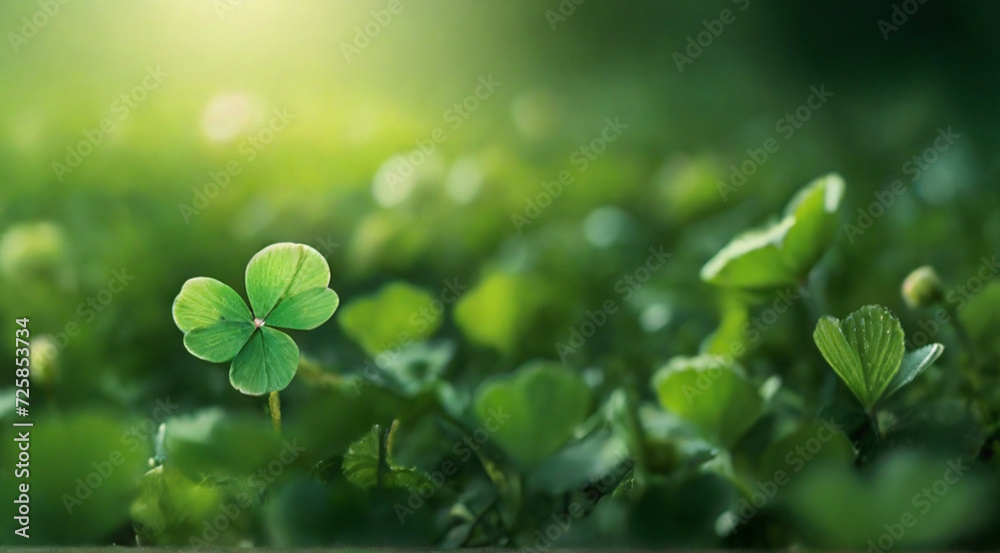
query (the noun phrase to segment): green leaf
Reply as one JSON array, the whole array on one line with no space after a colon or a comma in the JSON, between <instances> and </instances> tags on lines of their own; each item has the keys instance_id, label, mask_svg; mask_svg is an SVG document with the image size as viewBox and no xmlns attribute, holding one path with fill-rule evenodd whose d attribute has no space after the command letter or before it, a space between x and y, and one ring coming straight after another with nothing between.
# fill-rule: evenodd
<instances>
[{"instance_id":1,"label":"green leaf","mask_svg":"<svg viewBox=\"0 0 1000 553\"><path fill-rule=\"evenodd\" d=\"M708 355L693 358L681 357L673 359L653 376L652 383L661 404L664 408L695 425L708 440L730 448L757 420L762 412L763 402L757 389L743 377L741 368L726 357Z\"/></svg>"},{"instance_id":2,"label":"green leaf","mask_svg":"<svg viewBox=\"0 0 1000 553\"><path fill-rule=\"evenodd\" d=\"M885 527L904 521L916 520L917 524L907 527L893 539L893 550L945 549L991 521L989 505L995 495L984 476L975 470L963 475L957 485L950 485L944 494L919 493L921 487L940 480L945 472L951 470L949 477L957 473L952 467L969 467L970 461L961 458L944 461L902 450L880 458L875 465L862 472L850 463L839 462L829 463L821 459L804 461L805 457L799 457L798 463L805 462L804 470L794 476L786 491L781 491L790 513L798 523L816 533L811 538L814 548L834 550L872 550L873 537L889 535Z\"/></svg>"},{"instance_id":3,"label":"green leaf","mask_svg":"<svg viewBox=\"0 0 1000 553\"><path fill-rule=\"evenodd\" d=\"M176 324L185 333L184 343L189 352L199 358L214 362L224 362L232 360L249 338L253 331L252 316L245 303L233 289L218 280L202 277L189 279L183 286L173 305L173 316Z\"/></svg>"},{"instance_id":4,"label":"green leaf","mask_svg":"<svg viewBox=\"0 0 1000 553\"><path fill-rule=\"evenodd\" d=\"M905 351L903 330L899 322L888 309L878 306L865 306L842 321L827 316L820 320L814 333L814 339L823 356L862 404L868 412L883 395L900 368Z\"/></svg>"},{"instance_id":5,"label":"green leaf","mask_svg":"<svg viewBox=\"0 0 1000 553\"><path fill-rule=\"evenodd\" d=\"M786 267L781 247L786 235L794 222L794 218L787 218L781 222L765 229L748 231L736 237L705 265L701 272L702 280L720 286L747 288L769 288L797 282L797 277L794 271Z\"/></svg>"},{"instance_id":6,"label":"green leaf","mask_svg":"<svg viewBox=\"0 0 1000 553\"><path fill-rule=\"evenodd\" d=\"M719 286L751 289L772 288L797 283L805 277L820 258L835 234L839 207L844 191L844 183L840 175L832 174L817 179L808 184L791 200L781 220L762 229L748 231L736 237L705 265L701 272L702 280Z\"/></svg>"},{"instance_id":7,"label":"green leaf","mask_svg":"<svg viewBox=\"0 0 1000 553\"><path fill-rule=\"evenodd\" d=\"M398 281L387 284L374 295L355 299L345 305L338 318L341 326L346 334L361 346L369 354L374 356L384 351L398 348L402 342L418 342L431 337L441 325L443 317L441 312L436 313L432 310L435 300L433 295L422 289L402 281Z\"/></svg>"},{"instance_id":8,"label":"green leaf","mask_svg":"<svg viewBox=\"0 0 1000 553\"><path fill-rule=\"evenodd\" d=\"M213 278L200 277L187 280L173 303L172 312L175 323L181 331L186 333L195 329L209 327L221 322L252 322L253 317L242 298L229 286Z\"/></svg>"},{"instance_id":9,"label":"green leaf","mask_svg":"<svg viewBox=\"0 0 1000 553\"><path fill-rule=\"evenodd\" d=\"M785 217L794 217L795 223L789 230L784 241L782 251L788 266L796 269L802 277L802 270L808 271L820 259L836 233L839 220L838 210L844 194L845 188L843 179L837 174L831 174L816 179L807 185L792 199L785 211Z\"/></svg>"},{"instance_id":10,"label":"green leaf","mask_svg":"<svg viewBox=\"0 0 1000 553\"><path fill-rule=\"evenodd\" d=\"M935 343L911 352L907 352L903 358L900 368L886 390L883 397L889 397L904 386L911 382L938 359L944 351L944 345Z\"/></svg>"},{"instance_id":11,"label":"green leaf","mask_svg":"<svg viewBox=\"0 0 1000 553\"><path fill-rule=\"evenodd\" d=\"M399 488L414 489L428 482L429 478L423 473L415 469L395 466L391 463L388 439L383 437L383 431L377 423L366 435L352 443L344 456L343 469L346 478L356 485L366 490L377 488Z\"/></svg>"},{"instance_id":12,"label":"green leaf","mask_svg":"<svg viewBox=\"0 0 1000 553\"><path fill-rule=\"evenodd\" d=\"M590 393L584 382L574 373L556 363L538 361L523 366L511 375L486 382L478 388L473 403L473 411L491 435L514 460L526 468L544 459L563 446L586 416L590 405Z\"/></svg>"},{"instance_id":13,"label":"green leaf","mask_svg":"<svg viewBox=\"0 0 1000 553\"><path fill-rule=\"evenodd\" d=\"M236 390L248 395L259 395L285 389L296 373L299 357L299 351L294 341L285 333L266 327L261 327L258 332L254 332L250 339L234 359L230 371L230 383Z\"/></svg>"},{"instance_id":14,"label":"green leaf","mask_svg":"<svg viewBox=\"0 0 1000 553\"><path fill-rule=\"evenodd\" d=\"M454 314L456 323L471 342L491 347L500 351L511 352L517 347L525 329L530 326L532 319L551 297L543 280L532 275L493 273L485 278L462 296L456 305Z\"/></svg>"},{"instance_id":15,"label":"green leaf","mask_svg":"<svg viewBox=\"0 0 1000 553\"><path fill-rule=\"evenodd\" d=\"M246 288L255 316L271 325L304 330L314 328L329 319L339 302L335 293L323 292L330 282L330 269L325 259L317 250L305 245L285 242L266 247L251 258L246 270Z\"/></svg>"},{"instance_id":16,"label":"green leaf","mask_svg":"<svg viewBox=\"0 0 1000 553\"><path fill-rule=\"evenodd\" d=\"M454 344L450 342L440 342L430 343L420 342L409 344L400 348L388 363L381 368L388 385L407 396L413 396L430 389L438 382L445 369L455 354Z\"/></svg>"},{"instance_id":17,"label":"green leaf","mask_svg":"<svg viewBox=\"0 0 1000 553\"><path fill-rule=\"evenodd\" d=\"M270 326L298 330L310 330L319 326L328 320L336 310L340 302L338 294L330 288L313 288L282 300L273 310L266 320Z\"/></svg>"},{"instance_id":18,"label":"green leaf","mask_svg":"<svg viewBox=\"0 0 1000 553\"><path fill-rule=\"evenodd\" d=\"M184 335L184 344L188 351L197 357L212 362L227 362L233 359L250 338L256 328L249 322L223 321L208 327L193 329Z\"/></svg>"},{"instance_id":19,"label":"green leaf","mask_svg":"<svg viewBox=\"0 0 1000 553\"><path fill-rule=\"evenodd\" d=\"M572 443L544 461L529 474L533 488L540 489L552 494L561 494L608 477L622 478L635 462L629 456L622 438L613 434L609 429L595 433L580 441Z\"/></svg>"}]
</instances>

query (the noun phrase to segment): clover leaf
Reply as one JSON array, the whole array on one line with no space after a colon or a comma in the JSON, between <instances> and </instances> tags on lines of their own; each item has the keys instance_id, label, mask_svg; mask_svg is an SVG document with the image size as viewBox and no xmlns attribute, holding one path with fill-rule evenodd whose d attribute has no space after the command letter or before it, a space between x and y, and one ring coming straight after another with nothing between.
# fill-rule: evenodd
<instances>
[{"instance_id":1,"label":"clover leaf","mask_svg":"<svg viewBox=\"0 0 1000 553\"><path fill-rule=\"evenodd\" d=\"M905 351L904 334L899 320L886 308L879 306L865 306L841 321L829 316L823 318L818 322L814 335L814 339L822 355L849 388L869 414L879 400L895 392L915 378L939 357L943 351L943 345L934 344L909 353Z\"/></svg>"},{"instance_id":2,"label":"clover leaf","mask_svg":"<svg viewBox=\"0 0 1000 553\"><path fill-rule=\"evenodd\" d=\"M575 373L555 362L536 360L524 364L513 373L484 382L476 391L472 407L476 416L491 432L491 436L521 467L531 467L557 451L572 437L574 429L588 416L590 405L590 393L584 381Z\"/></svg>"},{"instance_id":3,"label":"clover leaf","mask_svg":"<svg viewBox=\"0 0 1000 553\"><path fill-rule=\"evenodd\" d=\"M378 488L397 488L416 489L423 485L430 483L430 478L424 473L415 468L398 466L392 457L394 436L399 425L394 421L387 433L377 424L365 435L352 443L343 458L342 468L344 474L349 481L361 488L367 490Z\"/></svg>"},{"instance_id":4,"label":"clover leaf","mask_svg":"<svg viewBox=\"0 0 1000 553\"><path fill-rule=\"evenodd\" d=\"M423 289L402 281L396 281L385 285L382 289L368 297L358 297L344 306L338 318L340 325L346 334L363 347L368 354L374 357L383 352L398 347L401 341L410 342L421 342L435 333L443 321L443 312L434 312L432 308L436 300L434 296Z\"/></svg>"},{"instance_id":5,"label":"clover leaf","mask_svg":"<svg viewBox=\"0 0 1000 553\"><path fill-rule=\"evenodd\" d=\"M675 357L653 375L652 384L661 404L665 409L696 426L709 441L731 448L757 421L763 412L764 402L757 388L752 385L745 376L743 368L729 357L718 355L702 355L698 357Z\"/></svg>"},{"instance_id":6,"label":"clover leaf","mask_svg":"<svg viewBox=\"0 0 1000 553\"><path fill-rule=\"evenodd\" d=\"M701 272L702 280L719 286L749 289L762 289L797 284L804 279L822 255L835 234L839 208L845 189L843 178L836 174L830 174L816 179L801 189L789 203L781 220L767 227L746 232L736 237L705 264Z\"/></svg>"},{"instance_id":7,"label":"clover leaf","mask_svg":"<svg viewBox=\"0 0 1000 553\"><path fill-rule=\"evenodd\" d=\"M290 243L278 243L267 247L253 256L247 266L245 279L252 312L236 291L220 281L205 277L193 278L185 282L173 305L173 319L184 335L184 344L188 351L198 358L213 362L231 362L230 383L237 390L248 395L260 395L285 389L294 376L298 365L299 349L291 337L273 327L300 330L314 329L330 318L339 304L339 296L329 287L330 270L326 261L318 251L306 245Z\"/></svg>"}]
</instances>

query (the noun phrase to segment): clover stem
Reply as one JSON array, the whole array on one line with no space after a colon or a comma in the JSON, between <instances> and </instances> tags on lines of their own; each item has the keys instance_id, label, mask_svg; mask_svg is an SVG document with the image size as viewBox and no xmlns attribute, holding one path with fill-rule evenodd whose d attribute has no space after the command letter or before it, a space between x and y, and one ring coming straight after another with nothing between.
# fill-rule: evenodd
<instances>
[{"instance_id":1,"label":"clover stem","mask_svg":"<svg viewBox=\"0 0 1000 553\"><path fill-rule=\"evenodd\" d=\"M867 414L871 428L875 433L876 437L879 442L883 441L884 438L879 423L876 409L873 407Z\"/></svg>"},{"instance_id":2,"label":"clover stem","mask_svg":"<svg viewBox=\"0 0 1000 553\"><path fill-rule=\"evenodd\" d=\"M269 393L269 408L275 433L281 434L281 410L279 393L275 391Z\"/></svg>"}]
</instances>

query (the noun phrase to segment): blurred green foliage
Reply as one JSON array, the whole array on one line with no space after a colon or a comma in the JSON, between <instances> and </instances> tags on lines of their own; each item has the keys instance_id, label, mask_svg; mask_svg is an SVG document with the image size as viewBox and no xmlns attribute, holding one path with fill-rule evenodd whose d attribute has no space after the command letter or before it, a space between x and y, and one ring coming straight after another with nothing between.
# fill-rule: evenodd
<instances>
[{"instance_id":1,"label":"blurred green foliage","mask_svg":"<svg viewBox=\"0 0 1000 553\"><path fill-rule=\"evenodd\" d=\"M304 2L290 8L259 2L66 3L48 15L37 1L16 0L0 9L6 47L0 57L0 332L4 359L14 359L15 317L31 319L31 545L403 546L869 548L995 548L1000 436L1000 343L993 336L1000 311L1000 210L997 117L998 5L928 1L886 36L878 21L897 19L892 2L835 4L714 2L393 4ZM282 393L283 434L272 432L265 401L234 392L223 367L190 356L171 317L170 305L188 278L210 274L245 296L244 267L252 254L277 241L309 244L327 259L343 308L314 332L292 332L302 353L296 377ZM940 341L944 356L866 414L814 344L812 333L822 315L843 318L865 305L882 305L899 319L909 352ZM748 264L711 284L699 278L707 263L744 231L777 228L763 246L793 253ZM922 265L934 267L944 289L910 308L900 287ZM0 544L13 543L16 476L0 473ZM674 55L701 41L726 8L736 15L680 72ZM820 184L796 196L813 178L833 171L844 179L835 203ZM17 420L11 379L0 384L0 423ZM3 467L15 466L18 446L7 437L0 445ZM414 476L397 486L371 476L395 469ZM823 86L833 94L814 109L808 98ZM491 408L511 415L501 426L488 424Z\"/></svg>"}]
</instances>

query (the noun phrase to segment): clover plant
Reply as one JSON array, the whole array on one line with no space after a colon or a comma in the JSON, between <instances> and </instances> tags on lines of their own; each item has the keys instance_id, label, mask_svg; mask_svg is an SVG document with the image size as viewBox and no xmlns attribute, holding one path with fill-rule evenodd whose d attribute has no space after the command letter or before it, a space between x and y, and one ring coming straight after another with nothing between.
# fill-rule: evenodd
<instances>
[{"instance_id":1,"label":"clover plant","mask_svg":"<svg viewBox=\"0 0 1000 553\"><path fill-rule=\"evenodd\" d=\"M272 415L277 415L277 392L286 388L295 375L299 360L299 350L292 337L278 329L307 330L318 327L330 318L339 305L339 296L329 287L330 269L324 257L316 250L303 244L277 243L263 249L251 258L246 268L245 281L250 308L234 289L218 280L206 277L193 278L186 281L174 302L172 311L175 323L184 334L184 345L191 354L201 359L215 363L231 362L229 376L233 388L247 395L271 394Z\"/></svg>"},{"instance_id":2,"label":"clover plant","mask_svg":"<svg viewBox=\"0 0 1000 553\"><path fill-rule=\"evenodd\" d=\"M819 321L814 334L814 339L822 355L859 401L870 416L880 400L893 394L912 381L941 356L944 348L942 344L935 343L910 352L905 352L904 335L900 322L888 309L878 306L865 306L842 320L827 316Z\"/></svg>"}]
</instances>

